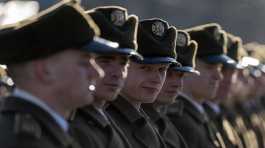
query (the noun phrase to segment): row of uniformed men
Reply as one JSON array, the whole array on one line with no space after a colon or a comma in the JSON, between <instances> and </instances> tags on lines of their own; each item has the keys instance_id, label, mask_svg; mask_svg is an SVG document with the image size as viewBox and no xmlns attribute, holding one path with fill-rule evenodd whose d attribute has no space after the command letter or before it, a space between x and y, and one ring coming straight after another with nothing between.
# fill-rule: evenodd
<instances>
[{"instance_id":1,"label":"row of uniformed men","mask_svg":"<svg viewBox=\"0 0 265 148\"><path fill-rule=\"evenodd\" d=\"M0 32L0 63L8 66L8 73L15 83L15 87L10 95L2 99L0 114L0 146L5 148L56 147L135 148L208 148L250 147L259 145L254 127L246 127L245 131L241 131L241 124L237 123L237 119L229 120L220 104L226 102L224 94L229 94L232 84L225 81L232 78L232 73L244 71L244 64L250 65L254 62L248 57L239 62L239 50L242 44L239 38L225 32L220 25L214 23L195 27L185 30L178 30L163 20L156 18L143 20L139 22L137 16L128 14L125 8L113 6L96 8L85 12L75 1L60 1L59 3L33 17L8 26L2 26ZM245 121L241 117L243 127ZM236 92L232 94L240 94Z\"/></svg>"}]
</instances>

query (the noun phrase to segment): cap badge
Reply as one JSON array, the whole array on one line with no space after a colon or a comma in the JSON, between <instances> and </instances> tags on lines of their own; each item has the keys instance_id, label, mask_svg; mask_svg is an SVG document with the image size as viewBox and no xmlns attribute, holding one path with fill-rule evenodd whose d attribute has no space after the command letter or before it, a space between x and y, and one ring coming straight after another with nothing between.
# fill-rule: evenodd
<instances>
[{"instance_id":1,"label":"cap badge","mask_svg":"<svg viewBox=\"0 0 265 148\"><path fill-rule=\"evenodd\" d=\"M114 10L111 14L111 20L113 23L114 24L118 26L122 26L125 22L126 16L125 18L125 13L122 11L118 10Z\"/></svg>"},{"instance_id":2,"label":"cap badge","mask_svg":"<svg viewBox=\"0 0 265 148\"><path fill-rule=\"evenodd\" d=\"M185 47L188 43L188 40L186 35L182 33L178 33L177 36L177 41L176 42L177 46L181 47Z\"/></svg>"},{"instance_id":3,"label":"cap badge","mask_svg":"<svg viewBox=\"0 0 265 148\"><path fill-rule=\"evenodd\" d=\"M152 24L152 31L155 35L159 36L163 36L164 32L165 32L165 28L163 23L161 22L156 22Z\"/></svg>"}]
</instances>

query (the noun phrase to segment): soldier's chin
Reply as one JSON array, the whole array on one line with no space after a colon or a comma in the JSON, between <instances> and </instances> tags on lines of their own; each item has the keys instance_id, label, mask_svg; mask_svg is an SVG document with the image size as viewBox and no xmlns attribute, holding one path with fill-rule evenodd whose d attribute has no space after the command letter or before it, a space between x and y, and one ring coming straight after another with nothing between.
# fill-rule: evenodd
<instances>
[{"instance_id":1,"label":"soldier's chin","mask_svg":"<svg viewBox=\"0 0 265 148\"><path fill-rule=\"evenodd\" d=\"M154 101L162 105L165 105L174 103L177 96L178 95L173 95L167 96L169 95L165 95L161 96L157 96L159 97Z\"/></svg>"},{"instance_id":2,"label":"soldier's chin","mask_svg":"<svg viewBox=\"0 0 265 148\"><path fill-rule=\"evenodd\" d=\"M142 97L140 101L143 103L154 103L156 99L156 96L150 96L148 97Z\"/></svg>"},{"instance_id":3,"label":"soldier's chin","mask_svg":"<svg viewBox=\"0 0 265 148\"><path fill-rule=\"evenodd\" d=\"M120 92L115 92L117 93L114 93L110 96L112 97L109 97L108 101L112 101L116 100L119 93Z\"/></svg>"},{"instance_id":4,"label":"soldier's chin","mask_svg":"<svg viewBox=\"0 0 265 148\"><path fill-rule=\"evenodd\" d=\"M80 101L80 105L76 107L82 107L88 105L90 105L95 99L95 97L91 94L89 94L85 97L83 97L84 99Z\"/></svg>"},{"instance_id":5,"label":"soldier's chin","mask_svg":"<svg viewBox=\"0 0 265 148\"><path fill-rule=\"evenodd\" d=\"M158 101L158 99L156 102L161 105L166 105L173 104L175 101L175 99L165 99L161 100Z\"/></svg>"},{"instance_id":6,"label":"soldier's chin","mask_svg":"<svg viewBox=\"0 0 265 148\"><path fill-rule=\"evenodd\" d=\"M117 92L108 92L110 93L105 93L103 98L104 98L105 101L114 101L117 97L119 93Z\"/></svg>"}]
</instances>

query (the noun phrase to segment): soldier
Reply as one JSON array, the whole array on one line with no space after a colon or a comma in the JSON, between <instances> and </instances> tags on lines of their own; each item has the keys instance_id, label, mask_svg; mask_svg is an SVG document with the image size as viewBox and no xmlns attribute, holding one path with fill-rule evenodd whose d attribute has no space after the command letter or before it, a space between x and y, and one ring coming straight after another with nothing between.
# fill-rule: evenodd
<instances>
[{"instance_id":1,"label":"soldier","mask_svg":"<svg viewBox=\"0 0 265 148\"><path fill-rule=\"evenodd\" d=\"M231 100L230 100L226 102L226 106L232 106L235 102L240 101L244 101L242 100L246 98L244 96L249 93L249 85L246 84L249 83L250 83L246 78L249 73L246 67L249 65L249 60L245 60L250 58L245 58L248 57L248 53L246 51L243 47L242 42L240 43L242 47L243 48L239 48L239 63L244 67L241 69L237 69L237 81L234 83L232 83L231 92Z\"/></svg>"},{"instance_id":2,"label":"soldier","mask_svg":"<svg viewBox=\"0 0 265 148\"><path fill-rule=\"evenodd\" d=\"M260 62L258 66L252 68L252 72L251 73L255 74L254 81L255 86L253 92L254 95L253 96L251 106L251 118L252 124L254 124L258 128L262 135L263 139L262 140L264 145L265 141L265 109L263 105L262 99L264 99L265 77L265 64L264 66L265 60L265 56L264 45L257 45L253 52L252 51L251 56L259 60Z\"/></svg>"},{"instance_id":3,"label":"soldier","mask_svg":"<svg viewBox=\"0 0 265 148\"><path fill-rule=\"evenodd\" d=\"M222 71L223 77L222 81L221 81L215 98L212 98L206 101L203 105L205 109L208 114L209 118L213 121L224 140L225 144L227 148L238 148L243 147L241 140L235 129L227 118L227 114L224 109L219 105L224 104L229 101L231 94L231 85L237 81L237 69L240 69L244 67L238 63L239 61L238 50L243 47L242 46L241 39L232 35L228 33L227 36L227 51L228 49L227 55L234 60L234 62L228 63L223 63Z\"/></svg>"},{"instance_id":4,"label":"soldier","mask_svg":"<svg viewBox=\"0 0 265 148\"><path fill-rule=\"evenodd\" d=\"M257 75L258 73L260 74L259 77L256 77L256 82L258 87L255 88L256 91L255 91L257 99L259 99L259 101L260 103L265 105L264 99L265 93L264 94L265 80L265 52L264 48L265 46L260 44L254 43L250 43L243 46L246 48L253 48L251 54L251 56L259 60L260 62L260 64L253 69L258 71L256 71ZM253 71L254 73L256 72L254 71Z\"/></svg>"},{"instance_id":5,"label":"soldier","mask_svg":"<svg viewBox=\"0 0 265 148\"><path fill-rule=\"evenodd\" d=\"M1 44L0 64L6 64L9 70L9 74L14 81L16 87L12 94L4 99L0 112L0 146L7 148L55 148L81 147L68 135L68 124L66 119L71 111L86 104L90 104L93 100L93 87L98 79L102 78L104 73L96 64L94 57L91 53L99 50L116 50L117 44L94 36L99 34L99 30L91 18L85 14L83 9L73 1L62 1L49 9L40 13L36 16L15 24L1 28L0 33L0 46Z\"/></svg>"},{"instance_id":6,"label":"soldier","mask_svg":"<svg viewBox=\"0 0 265 148\"><path fill-rule=\"evenodd\" d=\"M259 68L260 62L259 60L252 57L243 57L243 61L249 61L247 69L246 69L249 74L250 75L245 75L248 83L246 85L249 90L245 95L241 97L245 98L244 101L239 101L235 102L235 104L234 108L236 109L237 113L241 115L246 125L246 128L255 132L257 143L258 141L258 147L264 147L265 137L265 131L262 119L262 116L258 114L262 109L262 107L258 101L258 99L257 99L260 95L261 90L259 89L261 80L262 73L260 69ZM255 48L251 50L247 50L250 56L255 52ZM253 142L248 142L251 143Z\"/></svg>"},{"instance_id":7,"label":"soldier","mask_svg":"<svg viewBox=\"0 0 265 148\"><path fill-rule=\"evenodd\" d=\"M264 44L263 46L259 44L250 43L246 45L244 45L244 47L247 51L249 54L249 56L254 58L258 60L260 60L259 61L258 65L250 67L250 73L251 75L254 79L254 84L258 87L254 87L254 88L252 91L253 94L251 94L253 98L250 100L254 100L254 98L260 98L264 93L264 86L265 78L264 80L265 65L264 67L265 59L265 55Z\"/></svg>"},{"instance_id":8,"label":"soldier","mask_svg":"<svg viewBox=\"0 0 265 148\"><path fill-rule=\"evenodd\" d=\"M209 122L208 116L203 108L202 104L205 100L205 98L211 98L215 96L219 83L222 77L220 72L221 68L221 63L227 63L231 61L231 59L225 55L226 35L218 24L208 24L196 27L187 30L191 37L191 39L197 41L198 45L197 60L196 59L197 68L200 72L200 75L192 75L188 77L184 77L184 81L185 85L183 90L180 95L177 99L183 104L183 109L177 113L172 113L168 114L169 117L174 124L181 133L187 142L190 148L208 148L225 147L221 136L216 130L215 126Z\"/></svg>"},{"instance_id":9,"label":"soldier","mask_svg":"<svg viewBox=\"0 0 265 148\"><path fill-rule=\"evenodd\" d=\"M75 137L79 140L83 147L112 148L125 148L132 147L129 143L125 135L111 118L105 113L104 106L107 102L114 100L123 86L128 72L129 58L136 58L140 60L142 57L136 52L137 46L136 36L138 23L138 18L133 15L128 15L126 8L111 6L107 7L98 7L86 12L90 15L100 28L102 37L115 42L118 42L120 46L118 50L114 52L107 52L96 56L96 62L102 67L106 74L104 78L97 83L97 88L94 95L95 99L92 105L81 108L76 111L74 118L72 122L72 126L77 134ZM88 139L92 140L95 145L91 146Z\"/></svg>"},{"instance_id":10,"label":"soldier","mask_svg":"<svg viewBox=\"0 0 265 148\"><path fill-rule=\"evenodd\" d=\"M187 32L183 31L178 31L176 45L177 60L182 64L180 65L171 65L167 72L167 76L164 84L156 100L153 104L144 104L143 109L152 120L158 129L158 130L164 139L166 143L168 148L183 148L188 147L186 142L182 136L172 122L168 118L166 115L166 111L167 105L174 103L175 107L170 109L175 109L174 112L175 113L183 107L175 100L179 92L183 86L183 78L185 73L189 73L200 74L195 68L195 57L197 50L197 44L195 41L191 41L189 36Z\"/></svg>"},{"instance_id":11,"label":"soldier","mask_svg":"<svg viewBox=\"0 0 265 148\"><path fill-rule=\"evenodd\" d=\"M166 72L170 63L176 63L175 57L176 55L175 51L176 29L168 25L168 23L160 19L154 19L142 20L138 26L138 34L137 38L138 44L138 52L143 55L144 59L141 61L135 60L131 61L128 71L128 76L121 92L117 99L108 106L106 110L124 132L132 146L136 148L146 148L150 147L155 148L161 148L166 147L164 142L158 131L151 124L150 120L141 107L141 103L152 103L159 93L166 78Z\"/></svg>"},{"instance_id":12,"label":"soldier","mask_svg":"<svg viewBox=\"0 0 265 148\"><path fill-rule=\"evenodd\" d=\"M242 58L240 62L244 69L238 69L238 77L236 83L232 84L231 90L232 94L231 100L226 102L225 106L226 110L229 110L231 124L233 121L237 131L240 136L245 147L255 148L258 147L263 147L264 143L263 137L263 132L261 132L265 129L259 127L260 123L261 123L256 114L251 115L255 109L255 102L253 98L256 93L255 80L257 76L258 76L260 72L256 73L254 68L259 64L258 60L254 58L249 56L247 52L244 48L240 48L239 52Z\"/></svg>"}]
</instances>

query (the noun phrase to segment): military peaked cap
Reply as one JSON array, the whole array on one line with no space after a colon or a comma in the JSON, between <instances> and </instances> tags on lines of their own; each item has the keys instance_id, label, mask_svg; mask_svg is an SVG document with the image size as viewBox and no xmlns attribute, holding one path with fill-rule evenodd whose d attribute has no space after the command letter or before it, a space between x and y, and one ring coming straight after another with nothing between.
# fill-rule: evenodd
<instances>
[{"instance_id":1,"label":"military peaked cap","mask_svg":"<svg viewBox=\"0 0 265 148\"><path fill-rule=\"evenodd\" d=\"M243 44L242 46L242 40L240 38L233 35L229 33L227 33L227 55L235 61L234 63L228 63L224 64L224 67L228 68L237 69L242 69L243 67L239 62L239 49L242 48Z\"/></svg>"},{"instance_id":2,"label":"military peaked cap","mask_svg":"<svg viewBox=\"0 0 265 148\"><path fill-rule=\"evenodd\" d=\"M117 53L129 55L133 56L135 58L142 59L142 56L138 53L137 52L137 39L136 39L138 24L138 17L134 15L130 15L128 16L127 10L124 8L116 6L106 6L104 7L98 7L88 11L86 13L90 15L99 27L101 31L101 37L102 37L109 40L114 42L118 42L120 46L119 47L115 53Z\"/></svg>"},{"instance_id":3,"label":"military peaked cap","mask_svg":"<svg viewBox=\"0 0 265 148\"><path fill-rule=\"evenodd\" d=\"M186 31L180 30L178 30L178 34L176 44L176 52L178 56L177 59L181 64L183 66L178 66L170 67L177 71L183 72L187 72L191 73L200 74L200 72L195 69L195 61L197 50L197 45L196 41L192 40L190 40L190 36L189 35Z\"/></svg>"},{"instance_id":4,"label":"military peaked cap","mask_svg":"<svg viewBox=\"0 0 265 148\"><path fill-rule=\"evenodd\" d=\"M11 64L24 62L40 58L46 57L52 54L57 53L66 49L77 49L86 51L91 52L96 52L99 50L113 50L118 47L118 43L111 42L101 38L95 36L99 35L100 31L97 26L94 22L89 16L85 14L83 9L77 4L73 1L63 1L38 14L38 15L19 22L15 24L4 26L0 29L0 64Z\"/></svg>"},{"instance_id":5,"label":"military peaked cap","mask_svg":"<svg viewBox=\"0 0 265 148\"><path fill-rule=\"evenodd\" d=\"M194 27L186 30L190 35L192 40L195 40L198 44L198 46L197 57L202 60L206 62L206 63L213 64L222 63L220 64L236 62L230 58L226 55L227 49L226 50L227 44L227 37L225 32L221 29L220 25L215 23L210 23L212 24L208 24Z\"/></svg>"},{"instance_id":6,"label":"military peaked cap","mask_svg":"<svg viewBox=\"0 0 265 148\"><path fill-rule=\"evenodd\" d=\"M176 58L176 54L175 50L177 33L176 28L172 26L170 27L166 21L156 18L152 18L154 19L148 19L140 21L138 28L138 33L137 37L138 45L138 51L144 58L145 59L141 62L144 63L148 64L165 63L177 63Z\"/></svg>"}]
</instances>

